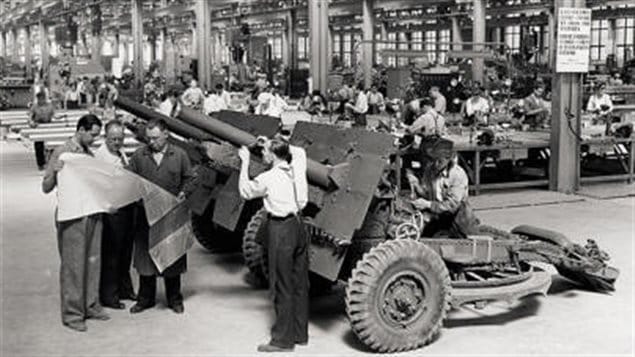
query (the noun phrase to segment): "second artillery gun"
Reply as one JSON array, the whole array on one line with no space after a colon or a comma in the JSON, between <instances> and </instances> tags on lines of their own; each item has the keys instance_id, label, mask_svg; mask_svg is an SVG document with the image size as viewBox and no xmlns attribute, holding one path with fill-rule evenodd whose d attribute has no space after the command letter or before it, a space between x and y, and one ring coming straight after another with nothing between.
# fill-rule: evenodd
<instances>
[{"instance_id":1,"label":"second artillery gun","mask_svg":"<svg viewBox=\"0 0 635 357\"><path fill-rule=\"evenodd\" d=\"M553 264L560 274L590 289L601 291L612 291L619 271L607 265L608 256L590 239L584 247L572 242L560 233L529 226L518 226L509 233L483 225L479 236L435 238L420 236L426 221L422 214L412 209L406 196L401 194L399 155L392 136L358 129L343 129L327 125L301 122L295 125L290 143L305 148L308 157L309 203L303 213L311 235L310 271L329 281L346 281L346 311L352 328L358 338L372 349L381 352L395 352L418 348L432 341L438 333L449 308L469 304L481 307L493 300L511 301L531 294L545 294L551 283L551 274L530 263L543 262ZM266 258L257 236L265 216L257 203L247 203L240 198L237 188L238 159L235 146L254 144L257 135L268 135L248 128L249 123L235 124L240 121L206 116L182 107L175 115L178 119L165 117L172 131L186 140L180 144L204 149L190 152L198 152L198 189L190 199L192 210L205 213L201 217L235 232L246 226L242 243L248 268L256 274L266 277ZM120 97L115 105L145 120L158 117L156 112ZM251 121L252 127L260 120L243 114L230 114ZM249 175L254 175L265 168L256 166ZM213 217L205 216L209 209L214 204ZM227 176L218 181L220 172Z\"/></svg>"}]
</instances>

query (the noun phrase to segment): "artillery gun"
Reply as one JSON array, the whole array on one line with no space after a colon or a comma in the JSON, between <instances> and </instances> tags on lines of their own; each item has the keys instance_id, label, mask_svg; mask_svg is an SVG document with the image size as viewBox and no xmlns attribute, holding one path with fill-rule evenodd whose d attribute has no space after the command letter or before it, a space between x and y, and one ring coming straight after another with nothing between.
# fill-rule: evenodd
<instances>
[{"instance_id":1,"label":"artillery gun","mask_svg":"<svg viewBox=\"0 0 635 357\"><path fill-rule=\"evenodd\" d=\"M357 129L342 129L327 125L301 122L294 128L290 143L305 148L308 157L309 203L303 213L311 235L310 258L310 271L328 281L346 281L346 310L352 329L363 343L378 352L394 352L415 349L431 342L438 334L449 308L473 303L478 309L495 300L511 301L533 294L545 294L551 283L551 275L531 263L542 262L553 264L560 274L592 290L611 291L619 274L618 270L607 265L608 255L600 249L595 241L588 241L585 247L574 243L559 233L529 226L519 226L508 232L482 225L479 235L464 238L448 237L421 237L426 217L411 207L407 195L403 195L399 184L400 162L397 148L391 135ZM257 237L266 216L257 206L246 208L247 204L238 195L236 178L229 177L221 186L207 183L204 174L200 185L210 185L203 192L223 191L207 201L216 200L213 221L235 230L241 226L234 224L249 216L243 239L245 259L250 270L266 278L266 257ZM207 165L217 166L236 171L239 163L234 145L247 145L255 141L255 136L230 123L182 108L176 115L187 128L210 135L220 144L203 140ZM116 105L132 112L139 104L117 99ZM252 176L265 168L253 167Z\"/></svg>"}]
</instances>

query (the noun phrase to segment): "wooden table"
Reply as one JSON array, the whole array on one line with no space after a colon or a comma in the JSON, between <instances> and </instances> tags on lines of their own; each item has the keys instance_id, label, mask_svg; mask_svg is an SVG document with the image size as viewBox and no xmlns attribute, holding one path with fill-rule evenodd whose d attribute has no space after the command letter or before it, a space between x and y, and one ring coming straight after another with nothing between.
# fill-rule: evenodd
<instances>
[{"instance_id":1,"label":"wooden table","mask_svg":"<svg viewBox=\"0 0 635 357\"><path fill-rule=\"evenodd\" d=\"M591 138L580 141L580 145L585 147L589 151L585 154L593 154L600 158L607 160L615 158L624 172L621 173L589 176L583 176L582 173L585 163L585 157L580 160L579 180L580 183L614 181L625 180L630 184L635 178L634 174L635 160L635 137L631 136L630 138L619 138L609 137Z\"/></svg>"}]
</instances>

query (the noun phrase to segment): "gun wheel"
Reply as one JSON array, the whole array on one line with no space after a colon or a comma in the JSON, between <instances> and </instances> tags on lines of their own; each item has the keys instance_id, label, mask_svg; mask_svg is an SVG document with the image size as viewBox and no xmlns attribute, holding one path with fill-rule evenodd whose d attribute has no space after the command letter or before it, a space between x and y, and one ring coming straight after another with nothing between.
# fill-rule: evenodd
<instances>
[{"instance_id":1,"label":"gun wheel","mask_svg":"<svg viewBox=\"0 0 635 357\"><path fill-rule=\"evenodd\" d=\"M212 214L207 211L203 215L199 215L192 213L191 218L193 232L199 244L211 252L216 253L220 253L235 252L239 250L239 247L233 233L223 228L218 226L212 222Z\"/></svg>"},{"instance_id":2,"label":"gun wheel","mask_svg":"<svg viewBox=\"0 0 635 357\"><path fill-rule=\"evenodd\" d=\"M268 278L265 253L265 250L261 243L262 241L258 235L265 233L260 231L266 219L266 212L263 207L253 215L248 223L243 236L242 245L242 249L244 261L253 277L258 280L258 285L266 286L268 283Z\"/></svg>"},{"instance_id":3,"label":"gun wheel","mask_svg":"<svg viewBox=\"0 0 635 357\"><path fill-rule=\"evenodd\" d=\"M360 340L372 349L379 352L395 352L416 349L431 342L438 334L450 305L451 284L449 274L444 262L438 254L424 244L416 241L406 239L387 241L373 248L358 261L346 288L346 311L353 330Z\"/></svg>"}]
</instances>

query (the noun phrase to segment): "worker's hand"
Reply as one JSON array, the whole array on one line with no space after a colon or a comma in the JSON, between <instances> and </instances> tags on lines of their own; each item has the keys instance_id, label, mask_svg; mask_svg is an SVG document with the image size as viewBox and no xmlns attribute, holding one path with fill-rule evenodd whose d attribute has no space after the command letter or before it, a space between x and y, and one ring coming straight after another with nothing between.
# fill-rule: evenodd
<instances>
[{"instance_id":1,"label":"worker's hand","mask_svg":"<svg viewBox=\"0 0 635 357\"><path fill-rule=\"evenodd\" d=\"M57 160L53 165L53 169L55 173L56 173L62 170L64 166L64 162L61 160Z\"/></svg>"},{"instance_id":2,"label":"worker's hand","mask_svg":"<svg viewBox=\"0 0 635 357\"><path fill-rule=\"evenodd\" d=\"M419 181L417 177L415 176L413 172L409 171L407 172L406 173L406 177L411 187L414 187L419 185Z\"/></svg>"},{"instance_id":3,"label":"worker's hand","mask_svg":"<svg viewBox=\"0 0 635 357\"><path fill-rule=\"evenodd\" d=\"M428 209L431 207L431 202L425 199L421 198L418 198L420 199L417 199L412 202L413 206L419 210L423 210Z\"/></svg>"},{"instance_id":4,"label":"worker's hand","mask_svg":"<svg viewBox=\"0 0 635 357\"><path fill-rule=\"evenodd\" d=\"M182 202L187 199L185 192L181 191L182 192L179 192L176 198L178 202Z\"/></svg>"},{"instance_id":5,"label":"worker's hand","mask_svg":"<svg viewBox=\"0 0 635 357\"><path fill-rule=\"evenodd\" d=\"M240 159L244 162L248 162L250 159L250 154L249 150L246 146L242 146L238 151L238 155Z\"/></svg>"}]
</instances>

